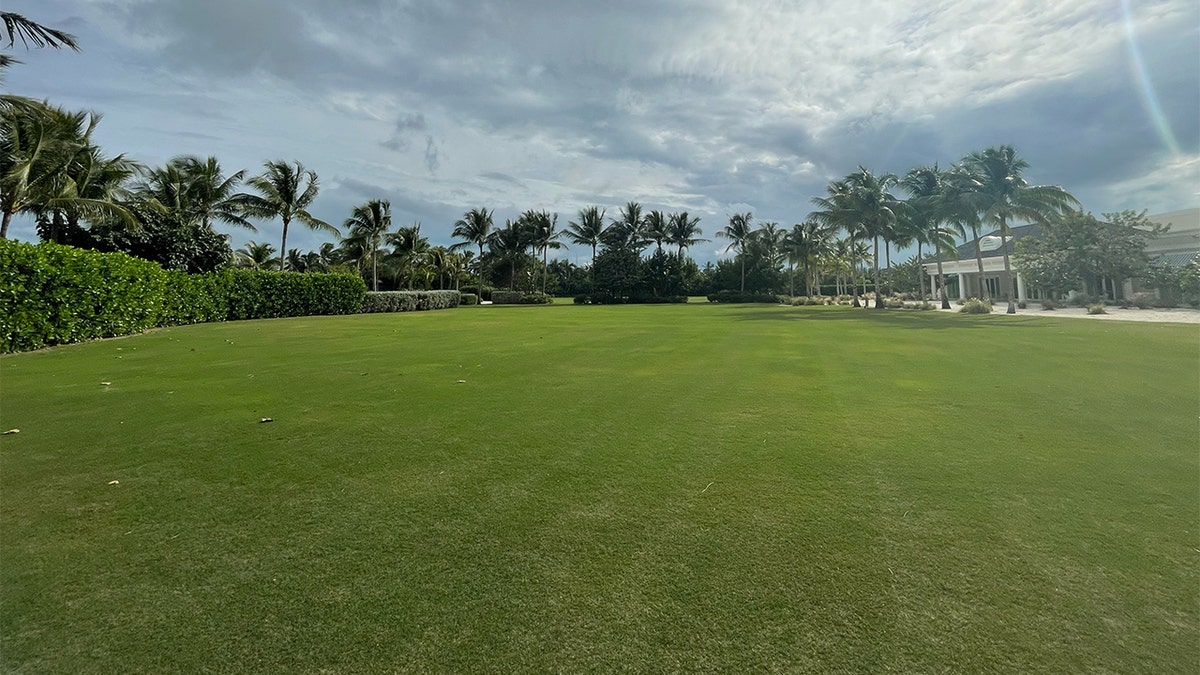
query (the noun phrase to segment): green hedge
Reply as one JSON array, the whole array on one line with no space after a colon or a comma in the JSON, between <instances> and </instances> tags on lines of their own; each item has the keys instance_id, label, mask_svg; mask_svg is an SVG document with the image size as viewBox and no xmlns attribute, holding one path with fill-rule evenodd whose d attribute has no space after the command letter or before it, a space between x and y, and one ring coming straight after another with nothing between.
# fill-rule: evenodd
<instances>
[{"instance_id":1,"label":"green hedge","mask_svg":"<svg viewBox=\"0 0 1200 675\"><path fill-rule=\"evenodd\" d=\"M362 313L397 312L447 309L459 306L462 300L462 296L458 291L450 290L437 290L435 291L401 291L367 292L363 301L361 309Z\"/></svg>"},{"instance_id":2,"label":"green hedge","mask_svg":"<svg viewBox=\"0 0 1200 675\"><path fill-rule=\"evenodd\" d=\"M493 304L553 304L553 298L547 294L539 292L533 292L527 293L519 291L495 290L492 293L492 300Z\"/></svg>"},{"instance_id":3,"label":"green hedge","mask_svg":"<svg viewBox=\"0 0 1200 675\"><path fill-rule=\"evenodd\" d=\"M766 293L756 293L752 292L742 293L736 291L726 290L722 290L707 296L708 302L725 303L755 303L778 304L785 301L780 296ZM786 304L791 304L789 299Z\"/></svg>"},{"instance_id":4,"label":"green hedge","mask_svg":"<svg viewBox=\"0 0 1200 675\"><path fill-rule=\"evenodd\" d=\"M347 314L360 312L366 288L358 276L248 270L228 270L199 276L165 270L157 264L121 253L105 253L48 243L36 245L0 239L0 352L20 351L99 338L133 334L157 326L229 320L329 314Z\"/></svg>"},{"instance_id":5,"label":"green hedge","mask_svg":"<svg viewBox=\"0 0 1200 675\"><path fill-rule=\"evenodd\" d=\"M158 325L163 315L166 274L158 264L119 253L102 253L55 244L32 245L0 239L0 350L7 352L35 349L47 346L136 333Z\"/></svg>"}]
</instances>

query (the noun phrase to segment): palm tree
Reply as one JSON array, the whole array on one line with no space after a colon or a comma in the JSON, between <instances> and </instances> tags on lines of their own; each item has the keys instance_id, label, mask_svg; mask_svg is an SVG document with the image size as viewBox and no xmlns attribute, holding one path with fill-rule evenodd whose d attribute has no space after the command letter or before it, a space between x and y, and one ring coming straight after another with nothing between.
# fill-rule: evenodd
<instances>
[{"instance_id":1,"label":"palm tree","mask_svg":"<svg viewBox=\"0 0 1200 675\"><path fill-rule=\"evenodd\" d=\"M235 253L236 262L239 267L255 269L273 269L277 263L274 257L275 250L270 244L250 241Z\"/></svg>"},{"instance_id":2,"label":"palm tree","mask_svg":"<svg viewBox=\"0 0 1200 675\"><path fill-rule=\"evenodd\" d=\"M595 205L578 210L578 222L570 221L567 228L564 232L565 236L573 243L581 245L590 246L592 253L592 265L594 266L596 255L596 248L600 244L605 228L604 222L605 210Z\"/></svg>"},{"instance_id":3,"label":"palm tree","mask_svg":"<svg viewBox=\"0 0 1200 675\"><path fill-rule=\"evenodd\" d=\"M940 171L936 163L931 167L917 167L907 172L900 184L909 194L906 226L918 245L918 260L922 260L922 247L926 245L933 247L937 264L939 295L943 309L950 309L950 304L946 293L944 275L942 269L942 253L953 247L954 235L964 236L962 225L951 218L953 211L946 208L946 198L948 193L947 172ZM924 292L922 267L918 266L921 292L924 298Z\"/></svg>"},{"instance_id":4,"label":"palm tree","mask_svg":"<svg viewBox=\"0 0 1200 675\"><path fill-rule=\"evenodd\" d=\"M283 267L289 223L294 219L315 230L323 230L336 236L340 234L335 227L311 215L308 211L319 191L317 173L307 169L298 161L291 163L280 160L265 163L265 173L250 178L245 182L260 195L248 194L237 195L236 201L242 212L250 217L269 220L277 217L282 220L282 234L280 252L280 266Z\"/></svg>"},{"instance_id":5,"label":"palm tree","mask_svg":"<svg viewBox=\"0 0 1200 675\"><path fill-rule=\"evenodd\" d=\"M526 237L519 222L506 220L505 226L494 231L489 238L489 252L497 259L509 265L510 269L510 290L514 290L517 270L527 256L526 249Z\"/></svg>"},{"instance_id":6,"label":"palm tree","mask_svg":"<svg viewBox=\"0 0 1200 675\"><path fill-rule=\"evenodd\" d=\"M131 190L134 197L155 209L172 213L181 221L209 228L214 220L256 231L255 227L241 215L240 197L233 193L245 177L244 169L225 177L216 157L200 158L193 156L180 156L172 159L163 167L143 170Z\"/></svg>"},{"instance_id":7,"label":"palm tree","mask_svg":"<svg viewBox=\"0 0 1200 675\"><path fill-rule=\"evenodd\" d=\"M614 220L609 227L605 229L602 239L605 245L611 247L627 247L637 249L644 248L648 243L645 218L642 214L642 209L640 203L631 201L620 209L620 218Z\"/></svg>"},{"instance_id":8,"label":"palm tree","mask_svg":"<svg viewBox=\"0 0 1200 675\"><path fill-rule=\"evenodd\" d=\"M343 225L348 231L347 239L362 241L369 252L372 264L372 290L378 291L378 254L379 248L391 229L390 201L376 199L354 208L352 216L345 221Z\"/></svg>"},{"instance_id":9,"label":"palm tree","mask_svg":"<svg viewBox=\"0 0 1200 675\"><path fill-rule=\"evenodd\" d=\"M729 239L731 243L726 247L725 252L736 248L741 259L741 281L740 292L744 294L745 282L745 268L746 248L754 235L751 227L752 213L748 212L744 214L735 214L729 217L729 224L716 236Z\"/></svg>"},{"instance_id":10,"label":"palm tree","mask_svg":"<svg viewBox=\"0 0 1200 675\"><path fill-rule=\"evenodd\" d=\"M473 244L479 248L479 280L477 292L482 296L484 284L484 268L483 261L484 247L490 236L493 223L493 212L483 208L477 208L466 212L461 219L455 222L452 236L463 239L465 241L452 245L452 249L462 248Z\"/></svg>"},{"instance_id":11,"label":"palm tree","mask_svg":"<svg viewBox=\"0 0 1200 675\"><path fill-rule=\"evenodd\" d=\"M668 224L667 218L662 211L654 210L645 216L645 228L646 238L655 243L658 251L662 251L662 242L668 238L667 230Z\"/></svg>"},{"instance_id":12,"label":"palm tree","mask_svg":"<svg viewBox=\"0 0 1200 675\"><path fill-rule=\"evenodd\" d=\"M532 247L536 250L540 250L543 258L543 277L542 292L545 293L548 279L548 250L552 248L557 250L563 248L563 244L558 240L562 233L555 231L558 213L551 214L545 211L536 212L531 210L524 213L521 219L525 222Z\"/></svg>"},{"instance_id":13,"label":"palm tree","mask_svg":"<svg viewBox=\"0 0 1200 675\"><path fill-rule=\"evenodd\" d=\"M420 233L421 227L420 222L414 222L412 226L400 227L394 232L386 235L385 242L393 247L393 252L386 258L393 271L393 277L399 286L400 277L406 277L408 289L412 289L414 281L419 278L424 279L428 276L422 273L430 249L429 240Z\"/></svg>"},{"instance_id":14,"label":"palm tree","mask_svg":"<svg viewBox=\"0 0 1200 675\"><path fill-rule=\"evenodd\" d=\"M811 219L802 224L795 224L791 230L787 232L783 240L783 244L790 266L798 262L803 266L805 278L806 296L813 297L814 276L818 273L817 261L831 251L830 237L834 230ZM794 296L794 270L789 273L789 294Z\"/></svg>"},{"instance_id":15,"label":"palm tree","mask_svg":"<svg viewBox=\"0 0 1200 675\"><path fill-rule=\"evenodd\" d=\"M1012 145L1003 145L972 153L963 158L961 165L967 180L964 199L980 216L982 221L997 226L1000 233L1004 267L1003 283L1008 313L1015 313L1016 309L1012 297L1010 260L1006 241L1011 234L1009 220L1016 217L1032 223L1043 224L1051 218L1078 204L1078 200L1060 186L1042 185L1029 185L1022 173L1030 166L1026 161L1018 157Z\"/></svg>"},{"instance_id":16,"label":"palm tree","mask_svg":"<svg viewBox=\"0 0 1200 675\"><path fill-rule=\"evenodd\" d=\"M826 189L826 196L813 198L812 203L821 208L809 214L810 218L834 230L844 230L847 234L844 251L849 269L850 287L854 307L860 307L857 289L857 256L860 249L857 245L857 239L866 233L857 213L853 207L852 187L846 178L830 182Z\"/></svg>"},{"instance_id":17,"label":"palm tree","mask_svg":"<svg viewBox=\"0 0 1200 675\"><path fill-rule=\"evenodd\" d=\"M819 205L828 200L835 208L831 211L819 211L812 214L819 222L846 227L855 222L863 233L874 240L873 268L876 300L875 309L884 309L880 280L879 249L880 239L891 236L893 228L906 205L890 193L889 188L898 181L897 177L891 174L876 176L864 167L860 166L858 171L849 175L842 181L836 183L837 194L830 200L816 199Z\"/></svg>"},{"instance_id":18,"label":"palm tree","mask_svg":"<svg viewBox=\"0 0 1200 675\"><path fill-rule=\"evenodd\" d=\"M699 237L702 232L698 225L700 217L689 217L688 212L684 211L671 214L667 229L667 242L678 246L678 255L682 259L684 249L689 248L698 243L710 241Z\"/></svg>"}]
</instances>

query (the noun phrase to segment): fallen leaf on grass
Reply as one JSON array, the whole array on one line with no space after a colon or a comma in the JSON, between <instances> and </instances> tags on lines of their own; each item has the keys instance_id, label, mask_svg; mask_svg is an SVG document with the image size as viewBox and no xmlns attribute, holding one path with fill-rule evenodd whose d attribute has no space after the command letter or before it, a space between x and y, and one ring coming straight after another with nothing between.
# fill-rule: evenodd
<instances>
[{"instance_id":1,"label":"fallen leaf on grass","mask_svg":"<svg viewBox=\"0 0 1200 675\"><path fill-rule=\"evenodd\" d=\"M107 484L111 486L115 485L119 485L119 480L112 480L113 481L109 481Z\"/></svg>"},{"instance_id":2,"label":"fallen leaf on grass","mask_svg":"<svg viewBox=\"0 0 1200 675\"><path fill-rule=\"evenodd\" d=\"M273 422L273 419L269 417L265 417L260 419L260 423L266 423Z\"/></svg>"},{"instance_id":3,"label":"fallen leaf on grass","mask_svg":"<svg viewBox=\"0 0 1200 675\"><path fill-rule=\"evenodd\" d=\"M16 428L5 431L4 431L2 435L7 435L16 434L20 432L20 430Z\"/></svg>"},{"instance_id":4,"label":"fallen leaf on grass","mask_svg":"<svg viewBox=\"0 0 1200 675\"><path fill-rule=\"evenodd\" d=\"M99 383L102 386L111 386L111 382L104 381Z\"/></svg>"},{"instance_id":5,"label":"fallen leaf on grass","mask_svg":"<svg viewBox=\"0 0 1200 675\"><path fill-rule=\"evenodd\" d=\"M462 379L458 380L457 379L456 383L466 383L466 380L460 380Z\"/></svg>"}]
</instances>

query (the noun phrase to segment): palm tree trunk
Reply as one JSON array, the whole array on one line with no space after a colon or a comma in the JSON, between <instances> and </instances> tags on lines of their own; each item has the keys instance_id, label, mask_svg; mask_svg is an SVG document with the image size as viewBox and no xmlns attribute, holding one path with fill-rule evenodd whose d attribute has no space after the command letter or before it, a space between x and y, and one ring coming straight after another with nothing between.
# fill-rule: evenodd
<instances>
[{"instance_id":1,"label":"palm tree trunk","mask_svg":"<svg viewBox=\"0 0 1200 675\"><path fill-rule=\"evenodd\" d=\"M941 308L945 310L951 308L948 298L942 264L941 249L938 245L935 250L937 265L938 277L938 281L940 288ZM962 282L962 274L959 275L960 285Z\"/></svg>"},{"instance_id":2,"label":"palm tree trunk","mask_svg":"<svg viewBox=\"0 0 1200 675\"><path fill-rule=\"evenodd\" d=\"M280 255L280 271L285 270L286 243L287 233L289 223L289 219L285 218L284 217L283 222Z\"/></svg>"},{"instance_id":3,"label":"palm tree trunk","mask_svg":"<svg viewBox=\"0 0 1200 675\"><path fill-rule=\"evenodd\" d=\"M984 282L983 274L984 274L980 244L980 238L977 226L972 226L972 230L975 240L975 249L978 273L979 298L990 300L990 296L987 291L987 286Z\"/></svg>"},{"instance_id":4,"label":"palm tree trunk","mask_svg":"<svg viewBox=\"0 0 1200 675\"><path fill-rule=\"evenodd\" d=\"M923 265L921 264L922 258L922 242L918 240L917 243L917 259L918 263L916 269L919 285L919 292L920 298L923 302L925 300L924 279Z\"/></svg>"},{"instance_id":5,"label":"palm tree trunk","mask_svg":"<svg viewBox=\"0 0 1200 675\"><path fill-rule=\"evenodd\" d=\"M1012 297L1011 288L1012 284L1010 264L1010 260L1007 248L1007 226L1005 217L1001 214L1000 223L1001 246L1003 254L1004 272L1002 280L1004 287L1004 296L1007 302L1006 314L1016 314L1016 309Z\"/></svg>"},{"instance_id":6,"label":"palm tree trunk","mask_svg":"<svg viewBox=\"0 0 1200 675\"><path fill-rule=\"evenodd\" d=\"M879 238L877 234L874 238L874 258L873 265L875 292L875 310L883 309L883 301L880 286L880 270L878 252L879 254Z\"/></svg>"},{"instance_id":7,"label":"palm tree trunk","mask_svg":"<svg viewBox=\"0 0 1200 675\"><path fill-rule=\"evenodd\" d=\"M741 253L741 280L740 293L744 295L745 273L745 254L744 249Z\"/></svg>"},{"instance_id":8,"label":"palm tree trunk","mask_svg":"<svg viewBox=\"0 0 1200 675\"><path fill-rule=\"evenodd\" d=\"M373 246L372 251L373 284L373 290L378 292L378 272L377 268L378 256L377 246Z\"/></svg>"},{"instance_id":9,"label":"palm tree trunk","mask_svg":"<svg viewBox=\"0 0 1200 675\"><path fill-rule=\"evenodd\" d=\"M789 259L789 297L795 297L794 288L795 266L794 261Z\"/></svg>"},{"instance_id":10,"label":"palm tree trunk","mask_svg":"<svg viewBox=\"0 0 1200 675\"><path fill-rule=\"evenodd\" d=\"M12 212L5 210L0 221L0 239L7 239L7 233L12 216Z\"/></svg>"},{"instance_id":11,"label":"palm tree trunk","mask_svg":"<svg viewBox=\"0 0 1200 675\"><path fill-rule=\"evenodd\" d=\"M857 290L858 281L856 272L857 270L857 261L854 253L855 241L853 234L850 238L850 286L851 294L853 299L852 306L858 308L862 306L859 301Z\"/></svg>"}]
</instances>

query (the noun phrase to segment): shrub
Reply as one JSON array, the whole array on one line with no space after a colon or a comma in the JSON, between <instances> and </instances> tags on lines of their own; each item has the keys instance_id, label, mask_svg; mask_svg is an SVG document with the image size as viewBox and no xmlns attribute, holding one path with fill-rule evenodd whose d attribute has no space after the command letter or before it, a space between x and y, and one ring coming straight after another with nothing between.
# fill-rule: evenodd
<instances>
[{"instance_id":1,"label":"shrub","mask_svg":"<svg viewBox=\"0 0 1200 675\"><path fill-rule=\"evenodd\" d=\"M520 302L522 304L553 304L553 297L545 293L537 292L532 292L521 295Z\"/></svg>"},{"instance_id":2,"label":"shrub","mask_svg":"<svg viewBox=\"0 0 1200 675\"><path fill-rule=\"evenodd\" d=\"M763 303L778 304L791 302L785 300L780 296L764 293L740 293L736 291L728 290L722 290L707 296L708 302L727 303Z\"/></svg>"},{"instance_id":3,"label":"shrub","mask_svg":"<svg viewBox=\"0 0 1200 675\"><path fill-rule=\"evenodd\" d=\"M189 274L179 271L168 270L165 294L165 306L162 325L182 325L200 323L226 321L229 315L229 276L215 273L201 274Z\"/></svg>"},{"instance_id":4,"label":"shrub","mask_svg":"<svg viewBox=\"0 0 1200 675\"><path fill-rule=\"evenodd\" d=\"M928 301L922 301L919 306L919 309L923 311L933 310L937 307L934 304Z\"/></svg>"},{"instance_id":5,"label":"shrub","mask_svg":"<svg viewBox=\"0 0 1200 675\"><path fill-rule=\"evenodd\" d=\"M465 305L469 306L478 304L479 300L477 295L473 293L460 293L460 305Z\"/></svg>"},{"instance_id":6,"label":"shrub","mask_svg":"<svg viewBox=\"0 0 1200 675\"><path fill-rule=\"evenodd\" d=\"M891 309L897 309L904 308L904 302L902 299L894 297L884 298L884 307Z\"/></svg>"},{"instance_id":7,"label":"shrub","mask_svg":"<svg viewBox=\"0 0 1200 675\"><path fill-rule=\"evenodd\" d=\"M1139 309L1149 309L1153 307L1157 298L1154 293L1143 293L1135 293L1130 300L1131 304Z\"/></svg>"},{"instance_id":8,"label":"shrub","mask_svg":"<svg viewBox=\"0 0 1200 675\"><path fill-rule=\"evenodd\" d=\"M1053 299L1049 298L1045 298L1041 300L1041 306L1043 310L1053 310L1057 309L1058 305Z\"/></svg>"},{"instance_id":9,"label":"shrub","mask_svg":"<svg viewBox=\"0 0 1200 675\"><path fill-rule=\"evenodd\" d=\"M367 287L361 277L339 274L283 272L262 270L227 270L216 274L225 276L228 284L229 320L236 320L319 315L351 314L361 312Z\"/></svg>"},{"instance_id":10,"label":"shrub","mask_svg":"<svg viewBox=\"0 0 1200 675\"><path fill-rule=\"evenodd\" d=\"M969 298L964 302L960 312L970 314L988 314L992 312L992 305L985 300L977 298Z\"/></svg>"},{"instance_id":11,"label":"shrub","mask_svg":"<svg viewBox=\"0 0 1200 675\"><path fill-rule=\"evenodd\" d=\"M485 286L482 291L477 287L473 285L467 285L460 288L461 293L477 295L480 301L492 301L492 295L493 289L489 288Z\"/></svg>"},{"instance_id":12,"label":"shrub","mask_svg":"<svg viewBox=\"0 0 1200 675\"><path fill-rule=\"evenodd\" d=\"M367 292L363 300L361 312L366 313L373 313L419 311L445 309L456 307L461 303L462 295L457 291L447 290L437 291L397 291Z\"/></svg>"},{"instance_id":13,"label":"shrub","mask_svg":"<svg viewBox=\"0 0 1200 675\"><path fill-rule=\"evenodd\" d=\"M163 315L167 274L158 264L119 253L103 253L55 244L30 244L0 239L0 352L26 350L99 338L133 334L158 325Z\"/></svg>"},{"instance_id":14,"label":"shrub","mask_svg":"<svg viewBox=\"0 0 1200 675\"><path fill-rule=\"evenodd\" d=\"M1096 315L1107 314L1104 304L1100 303L1095 303L1097 304L1092 304L1087 307L1087 315Z\"/></svg>"},{"instance_id":15,"label":"shrub","mask_svg":"<svg viewBox=\"0 0 1200 675\"><path fill-rule=\"evenodd\" d=\"M579 305L586 304L590 304L590 299L588 295L578 295L573 298L573 303Z\"/></svg>"},{"instance_id":16,"label":"shrub","mask_svg":"<svg viewBox=\"0 0 1200 675\"><path fill-rule=\"evenodd\" d=\"M492 302L497 305L506 304L521 304L524 293L519 291L499 290L492 291Z\"/></svg>"}]
</instances>

